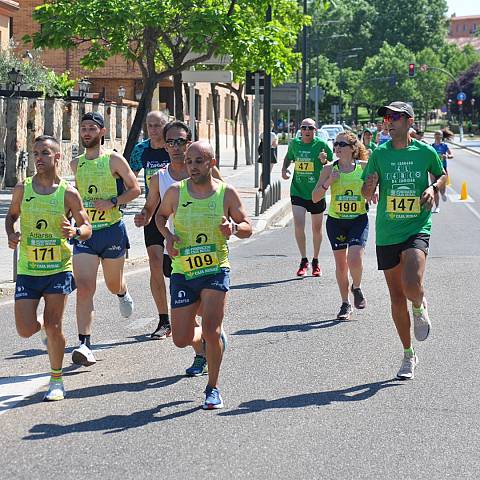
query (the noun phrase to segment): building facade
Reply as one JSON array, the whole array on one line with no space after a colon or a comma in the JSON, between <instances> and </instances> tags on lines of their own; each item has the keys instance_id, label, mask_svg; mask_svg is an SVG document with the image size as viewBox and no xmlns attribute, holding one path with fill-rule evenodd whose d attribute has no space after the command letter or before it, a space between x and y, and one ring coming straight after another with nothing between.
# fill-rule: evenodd
<instances>
[{"instance_id":1,"label":"building facade","mask_svg":"<svg viewBox=\"0 0 480 480\"><path fill-rule=\"evenodd\" d=\"M462 48L468 44L480 52L480 37L478 33L480 29L480 16L455 16L455 15L450 18L450 22L448 36L448 41L457 45Z\"/></svg>"},{"instance_id":2,"label":"building facade","mask_svg":"<svg viewBox=\"0 0 480 480\"><path fill-rule=\"evenodd\" d=\"M19 3L15 1L9 0L0 0L0 48L5 49L8 47L10 39L13 34L13 26L14 16L19 10Z\"/></svg>"}]
</instances>

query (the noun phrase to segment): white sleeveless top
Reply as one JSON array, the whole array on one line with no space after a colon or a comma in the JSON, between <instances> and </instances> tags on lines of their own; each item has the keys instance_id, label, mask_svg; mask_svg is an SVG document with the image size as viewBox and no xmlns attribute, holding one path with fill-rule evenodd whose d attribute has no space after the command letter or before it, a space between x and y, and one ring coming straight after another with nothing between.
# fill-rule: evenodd
<instances>
[{"instance_id":1,"label":"white sleeveless top","mask_svg":"<svg viewBox=\"0 0 480 480\"><path fill-rule=\"evenodd\" d=\"M169 164L164 168L158 170L157 174L159 178L159 186L160 202L169 187L179 182L173 178L170 174L169 169ZM172 217L170 216L167 223L167 226L172 233L174 233L174 229L172 219Z\"/></svg>"}]
</instances>

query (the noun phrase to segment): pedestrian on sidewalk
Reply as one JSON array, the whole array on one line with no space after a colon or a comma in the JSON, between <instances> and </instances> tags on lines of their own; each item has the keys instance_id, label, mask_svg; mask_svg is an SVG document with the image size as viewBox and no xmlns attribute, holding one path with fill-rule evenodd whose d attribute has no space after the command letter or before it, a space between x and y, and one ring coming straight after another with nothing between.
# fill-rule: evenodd
<instances>
[{"instance_id":1,"label":"pedestrian on sidewalk","mask_svg":"<svg viewBox=\"0 0 480 480\"><path fill-rule=\"evenodd\" d=\"M282 174L283 179L290 179L289 167L291 162L295 163L294 171L290 189L293 216L294 222L296 243L300 252L301 260L296 276L305 276L309 266L306 249L305 221L307 212L311 213L313 244L312 275L317 277L321 275L321 270L318 259L322 238L323 213L326 208L326 202L324 198L317 202L312 202L312 193L325 163L333 160L333 152L324 140L316 136L316 122L310 118L305 118L300 125L301 137L293 139L289 146L283 163ZM327 155L321 156L322 151Z\"/></svg>"},{"instance_id":2,"label":"pedestrian on sidewalk","mask_svg":"<svg viewBox=\"0 0 480 480\"><path fill-rule=\"evenodd\" d=\"M11 204L6 217L5 224L9 247L15 249L20 244L20 250L15 295L15 317L17 332L22 338L27 338L41 330L48 351L51 369L51 376L48 390L44 397L45 402L62 400L65 396L62 373L64 353L66 342L63 332L63 317L68 295L75 289L75 283L72 273L72 253L67 241L73 238L84 241L92 235L92 229L78 191L58 176L58 172L61 155L60 143L53 137L44 135L34 139L33 152L36 174L17 184L14 189ZM37 318L38 304L43 296L45 304L42 323ZM15 223L20 217L20 230L15 229ZM76 223L76 227L72 226L69 219L72 215Z\"/></svg>"},{"instance_id":3,"label":"pedestrian on sidewalk","mask_svg":"<svg viewBox=\"0 0 480 480\"><path fill-rule=\"evenodd\" d=\"M412 308L415 338L419 341L427 340L431 327L423 283L431 231L431 210L434 204L434 195L446 182L446 176L437 153L431 146L409 137L409 131L414 121L414 112L412 107L404 102L397 101L382 107L378 111L388 126L392 139L374 150L362 175L364 182L362 193L369 202L379 184L379 198L376 217L376 248L378 269L383 270L390 295L392 316L400 339L404 349L404 356L396 378L403 380L413 379L418 358L413 348L411 338L411 324L407 301L412 302ZM435 176L435 181L429 185L429 173Z\"/></svg>"},{"instance_id":4,"label":"pedestrian on sidewalk","mask_svg":"<svg viewBox=\"0 0 480 480\"><path fill-rule=\"evenodd\" d=\"M270 133L270 174L273 170L273 168L277 161L278 136L273 130L273 121L272 123L272 130ZM260 184L259 191L263 191L263 153L264 155L263 148L263 133L260 136L261 139L258 148L258 163L262 164L262 171L260 177Z\"/></svg>"}]
</instances>

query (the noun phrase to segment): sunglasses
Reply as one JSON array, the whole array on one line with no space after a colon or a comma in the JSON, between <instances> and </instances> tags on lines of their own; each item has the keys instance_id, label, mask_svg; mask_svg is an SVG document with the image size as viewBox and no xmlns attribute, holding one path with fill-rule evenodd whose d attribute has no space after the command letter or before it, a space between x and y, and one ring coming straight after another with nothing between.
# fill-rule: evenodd
<instances>
[{"instance_id":1,"label":"sunglasses","mask_svg":"<svg viewBox=\"0 0 480 480\"><path fill-rule=\"evenodd\" d=\"M180 146L178 147L183 146L187 143L188 140L184 138L175 138L177 139L172 139L166 140L166 143L169 147Z\"/></svg>"},{"instance_id":2,"label":"sunglasses","mask_svg":"<svg viewBox=\"0 0 480 480\"><path fill-rule=\"evenodd\" d=\"M394 113L384 115L384 122L394 121L398 121L400 119L405 116L403 113L394 112Z\"/></svg>"},{"instance_id":3,"label":"sunglasses","mask_svg":"<svg viewBox=\"0 0 480 480\"><path fill-rule=\"evenodd\" d=\"M351 146L351 144L347 142L343 141L339 141L341 142L334 142L333 146L335 147L339 146L337 147L342 147L342 148L347 146Z\"/></svg>"},{"instance_id":4,"label":"sunglasses","mask_svg":"<svg viewBox=\"0 0 480 480\"><path fill-rule=\"evenodd\" d=\"M301 128L301 130L307 130L312 131L316 128L314 126L306 125L302 125Z\"/></svg>"}]
</instances>

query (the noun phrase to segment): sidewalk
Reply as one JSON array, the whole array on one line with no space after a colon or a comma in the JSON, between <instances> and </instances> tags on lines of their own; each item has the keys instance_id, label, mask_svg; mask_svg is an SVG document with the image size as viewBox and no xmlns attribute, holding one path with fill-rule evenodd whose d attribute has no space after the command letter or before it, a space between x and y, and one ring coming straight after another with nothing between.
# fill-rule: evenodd
<instances>
[{"instance_id":1,"label":"sidewalk","mask_svg":"<svg viewBox=\"0 0 480 480\"><path fill-rule=\"evenodd\" d=\"M220 170L225 181L235 186L239 193L246 208L248 214L252 220L255 234L270 227L290 213L289 182L282 180L282 199L260 216L255 217L255 199L257 190L254 186L254 165L245 166L245 154L243 150L239 151L239 164L237 169L233 170L234 158L234 150L222 151ZM0 295L10 295L14 292L13 273L13 251L9 249L5 232L5 217L11 201L11 191L0 191ZM124 219L127 229L131 246L127 262L132 264L146 261L146 253L143 234L143 228L135 228L133 220L135 213L139 212L145 202L145 198L143 194L130 203L124 211ZM278 163L274 168L271 177L272 182L281 180L281 167ZM281 144L278 153L279 161L284 158L287 147ZM139 178L142 188L144 184L143 174Z\"/></svg>"}]
</instances>

